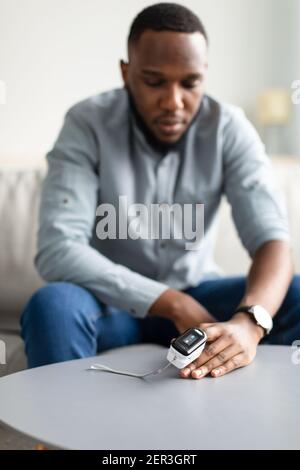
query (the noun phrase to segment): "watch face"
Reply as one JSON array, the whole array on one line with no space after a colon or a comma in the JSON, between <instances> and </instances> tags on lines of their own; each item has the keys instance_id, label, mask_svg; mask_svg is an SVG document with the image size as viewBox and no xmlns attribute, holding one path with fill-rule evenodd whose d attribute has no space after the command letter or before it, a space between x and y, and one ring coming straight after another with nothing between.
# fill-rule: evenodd
<instances>
[{"instance_id":1,"label":"watch face","mask_svg":"<svg viewBox=\"0 0 300 470\"><path fill-rule=\"evenodd\" d=\"M182 354L186 356L190 355L196 349L201 346L206 339L205 333L201 330L197 328L191 328L185 332L175 340L172 344L173 348L177 350Z\"/></svg>"},{"instance_id":2,"label":"watch face","mask_svg":"<svg viewBox=\"0 0 300 470\"><path fill-rule=\"evenodd\" d=\"M266 309L259 305L257 305L252 307L252 312L258 324L260 325L268 332L270 331L273 325L272 317L271 316L267 311Z\"/></svg>"}]
</instances>

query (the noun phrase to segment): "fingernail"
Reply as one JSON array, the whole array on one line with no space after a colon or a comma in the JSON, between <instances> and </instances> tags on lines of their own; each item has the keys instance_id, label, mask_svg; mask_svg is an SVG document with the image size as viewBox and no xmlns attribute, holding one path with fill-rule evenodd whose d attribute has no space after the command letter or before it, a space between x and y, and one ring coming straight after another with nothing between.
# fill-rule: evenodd
<instances>
[{"instance_id":1,"label":"fingernail","mask_svg":"<svg viewBox=\"0 0 300 470\"><path fill-rule=\"evenodd\" d=\"M199 377L202 375L203 371L200 369L195 371L194 372L194 376Z\"/></svg>"},{"instance_id":2,"label":"fingernail","mask_svg":"<svg viewBox=\"0 0 300 470\"><path fill-rule=\"evenodd\" d=\"M191 371L195 369L196 368L195 364L191 364L190 363L189 368Z\"/></svg>"},{"instance_id":3,"label":"fingernail","mask_svg":"<svg viewBox=\"0 0 300 470\"><path fill-rule=\"evenodd\" d=\"M219 370L221 369L215 369L213 372L213 374L217 376L218 375L219 375L221 371Z\"/></svg>"}]
</instances>

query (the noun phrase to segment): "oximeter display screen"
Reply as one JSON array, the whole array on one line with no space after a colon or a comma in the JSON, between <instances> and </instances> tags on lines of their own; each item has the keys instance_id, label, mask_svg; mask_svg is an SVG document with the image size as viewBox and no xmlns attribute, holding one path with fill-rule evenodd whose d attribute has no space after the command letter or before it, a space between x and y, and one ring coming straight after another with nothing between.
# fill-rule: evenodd
<instances>
[{"instance_id":1,"label":"oximeter display screen","mask_svg":"<svg viewBox=\"0 0 300 470\"><path fill-rule=\"evenodd\" d=\"M198 329L193 328L188 330L180 336L172 343L173 347L183 354L188 356L192 352L203 343L203 341L205 338L204 334Z\"/></svg>"},{"instance_id":2,"label":"oximeter display screen","mask_svg":"<svg viewBox=\"0 0 300 470\"><path fill-rule=\"evenodd\" d=\"M193 333L191 333L187 335L183 340L183 342L189 346L193 344L197 338L197 336Z\"/></svg>"}]
</instances>

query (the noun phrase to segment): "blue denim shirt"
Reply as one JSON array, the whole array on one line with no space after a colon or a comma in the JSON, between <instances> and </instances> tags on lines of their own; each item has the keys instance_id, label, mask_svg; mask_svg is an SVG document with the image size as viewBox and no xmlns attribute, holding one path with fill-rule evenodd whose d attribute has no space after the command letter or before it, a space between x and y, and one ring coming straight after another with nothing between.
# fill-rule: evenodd
<instances>
[{"instance_id":1,"label":"blue denim shirt","mask_svg":"<svg viewBox=\"0 0 300 470\"><path fill-rule=\"evenodd\" d=\"M136 121L125 89L116 89L87 99L73 106L66 115L63 127L52 150L47 154L48 172L43 185L40 213L36 265L41 276L48 281L65 281L75 283L88 289L103 302L126 310L139 317L145 317L152 303L169 287L180 289L196 285L203 280L218 275L219 271L213 259L216 217L222 195L226 196L232 208L232 216L242 243L251 255L267 240L289 239L286 215L279 193L274 185L271 166L258 135L241 110L221 103L206 95L203 100L199 112L189 128L181 145L170 149L164 156L148 142ZM126 196L128 203L157 204L190 204L205 203L205 235L197 251L185 250L185 239L162 240L158 239L99 239L96 235L96 207L102 203L110 203L119 209L119 196Z\"/></svg>"}]
</instances>

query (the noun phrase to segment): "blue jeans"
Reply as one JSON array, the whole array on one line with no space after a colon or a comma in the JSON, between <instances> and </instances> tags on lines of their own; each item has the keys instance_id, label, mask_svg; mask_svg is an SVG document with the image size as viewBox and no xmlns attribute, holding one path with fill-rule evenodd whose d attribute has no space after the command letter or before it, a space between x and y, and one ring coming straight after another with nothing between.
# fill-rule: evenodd
<instances>
[{"instance_id":1,"label":"blue jeans","mask_svg":"<svg viewBox=\"0 0 300 470\"><path fill-rule=\"evenodd\" d=\"M172 338L178 336L178 332L173 322L162 317L147 317L143 319L136 318L127 312L101 303L87 290L77 285L61 282L56 282L48 284L37 291L29 301L23 313L21 320L22 331L28 362L29 368L57 362L92 356L109 349L137 343L149 342L168 346ZM246 277L230 277L220 279L205 281L195 287L184 290L207 308L218 321L224 321L229 320L244 294L246 283ZM300 276L294 276L287 294L274 320L274 326L269 336L263 339L261 343L290 345L294 340L300 339Z\"/></svg>"}]
</instances>

